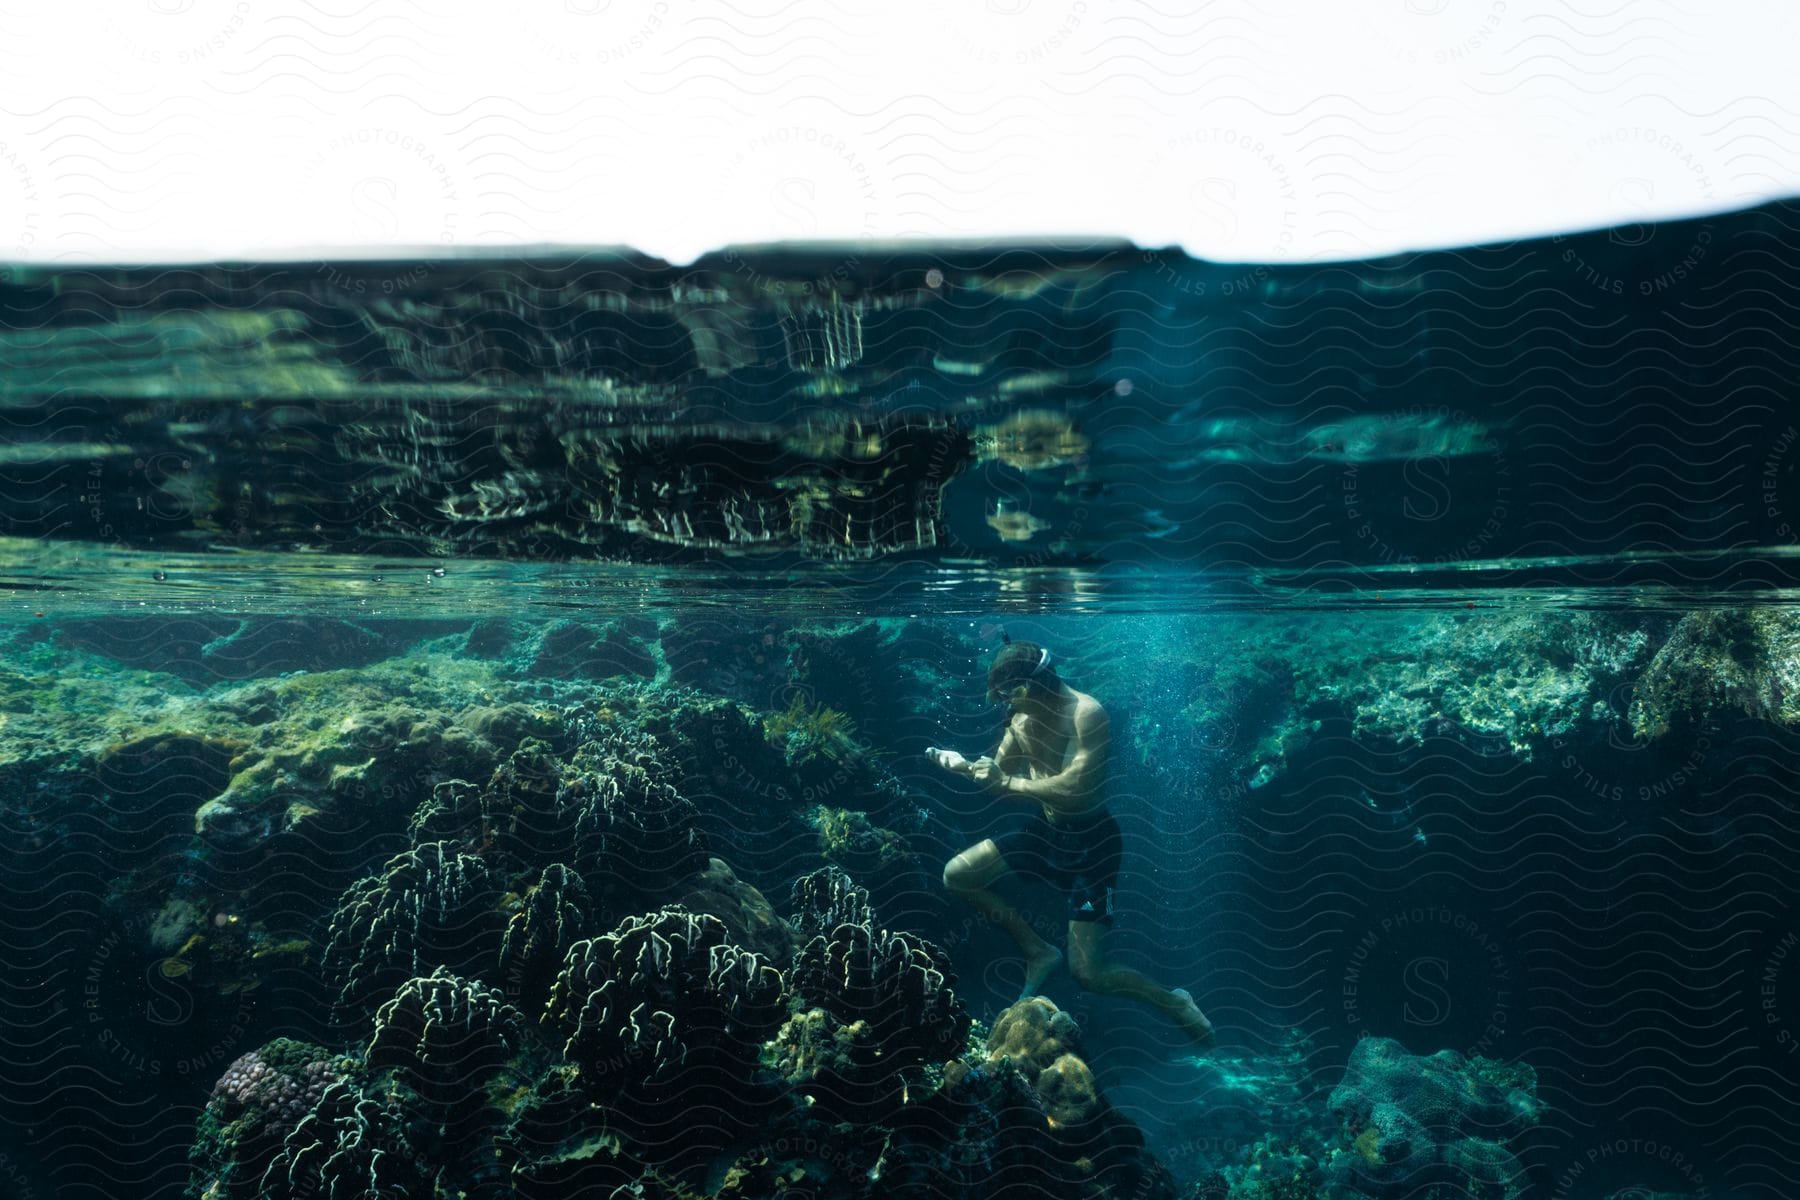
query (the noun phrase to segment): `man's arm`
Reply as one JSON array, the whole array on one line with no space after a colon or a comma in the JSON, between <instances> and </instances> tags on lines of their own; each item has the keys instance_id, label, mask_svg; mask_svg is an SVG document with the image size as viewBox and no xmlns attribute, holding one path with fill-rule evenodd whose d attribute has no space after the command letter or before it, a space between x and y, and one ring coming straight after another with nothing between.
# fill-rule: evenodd
<instances>
[{"instance_id":1,"label":"man's arm","mask_svg":"<svg viewBox=\"0 0 1800 1200\"><path fill-rule=\"evenodd\" d=\"M1077 747L1065 768L1056 775L1033 779L1021 774L1006 774L1003 761L1001 765L1002 790L1023 799L1029 799L1060 813L1075 814L1091 808L1104 780L1110 741L1110 722L1103 708L1092 702L1080 705L1074 716L1074 731Z\"/></svg>"},{"instance_id":2,"label":"man's arm","mask_svg":"<svg viewBox=\"0 0 1800 1200\"><path fill-rule=\"evenodd\" d=\"M1015 735L1014 722L1021 718L1016 717L1010 720L999 744L992 757L993 762L1003 771L1010 773L1014 764L1022 753Z\"/></svg>"}]
</instances>

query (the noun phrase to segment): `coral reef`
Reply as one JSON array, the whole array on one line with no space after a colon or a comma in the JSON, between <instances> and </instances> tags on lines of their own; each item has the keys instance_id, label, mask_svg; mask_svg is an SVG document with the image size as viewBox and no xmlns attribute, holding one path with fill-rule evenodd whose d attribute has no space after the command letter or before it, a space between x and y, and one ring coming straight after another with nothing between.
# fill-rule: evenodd
<instances>
[{"instance_id":1,"label":"coral reef","mask_svg":"<svg viewBox=\"0 0 1800 1200\"><path fill-rule=\"evenodd\" d=\"M441 970L406 982L379 1011L363 1060L371 1070L393 1069L395 1078L422 1101L421 1109L455 1141L468 1136L487 1100L487 1089L497 1076L505 1083L507 1066L525 1045L527 1020L498 991Z\"/></svg>"},{"instance_id":2,"label":"coral reef","mask_svg":"<svg viewBox=\"0 0 1800 1200\"><path fill-rule=\"evenodd\" d=\"M374 1008L404 981L442 967L464 973L476 972L493 961L500 936L497 887L486 862L477 856L456 853L449 843L432 842L392 857L379 874L359 880L344 893L333 916L322 965L327 980L339 989L334 1011L343 1016Z\"/></svg>"},{"instance_id":3,"label":"coral reef","mask_svg":"<svg viewBox=\"0 0 1800 1200\"><path fill-rule=\"evenodd\" d=\"M927 940L908 933L875 928L869 923L842 923L829 934L816 934L796 955L789 972L789 986L807 1005L821 1008L844 1023L861 1022L866 1026L866 1044L871 1055L881 1058L886 1073L921 1063L940 1063L960 1052L971 1022L962 1003L954 994L954 970L944 952Z\"/></svg>"},{"instance_id":4,"label":"coral reef","mask_svg":"<svg viewBox=\"0 0 1800 1200\"><path fill-rule=\"evenodd\" d=\"M218 1197L384 1194L716 1196L730 1200L798 1192L838 1195L1174 1196L1169 1175L1097 1085L1072 1019L1043 997L1013 1005L976 1041L946 953L924 937L879 919L920 890L895 882L914 860L916 791L865 754L827 752L846 725L831 712L885 713L892 699L831 667L867 656L899 671L893 630L864 623L767 644L775 684L785 666L834 691L782 691L772 713L589 662L564 672L554 658L589 647L575 632L481 630L490 662L457 670L473 704L438 706L439 684L407 666L377 664L344 707L330 713L300 678L228 689L221 722L181 735L170 722L108 732L88 760L125 779L169 753L201 761L206 787L230 793L308 748L319 783L295 791L315 832L359 818L410 848L342 890L320 963L361 1060L273 1043L229 1068L202 1120L194 1154L196 1191ZM1367 1042L1326 1110L1271 1064L1224 1059L1210 1076L1204 1131L1220 1154L1182 1164L1218 1194L1266 1200L1391 1195L1420 1181L1507 1196L1519 1177L1513 1141L1536 1112L1528 1073L1444 1054L1418 1058ZM1592 689L1626 679L1651 642L1611 624L1560 618L1510 667L1494 630L1453 617L1423 623L1392 662L1348 642L1336 647L1384 685L1307 658L1323 648L1273 636L1252 660L1219 660L1213 681L1264 697L1246 708L1285 746L1300 746L1312 720L1349 720L1361 738L1393 745L1443 732L1431 714L1488 715L1473 739L1517 754L1593 715ZM142 908L168 968L215 974L275 937L194 879ZM363 729L376 741L451 739L459 750L357 810L330 777L373 783L400 750L356 741ZM1216 715L1197 703L1174 717L1214 739ZM761 890L791 879L786 920ZM1479 660L1492 668L1481 688L1451 677ZM665 648L620 625L597 639L641 638L658 664ZM1256 1093L1226 1094L1253 1074ZM1432 655L1462 664L1441 675Z\"/></svg>"},{"instance_id":5,"label":"coral reef","mask_svg":"<svg viewBox=\"0 0 1800 1200\"><path fill-rule=\"evenodd\" d=\"M196 1141L189 1155L197 1177L207 1179L206 1196L221 1200L258 1196L263 1173L288 1135L323 1097L326 1089L352 1068L352 1061L320 1047L288 1039L278 1039L231 1062L215 1085L198 1123Z\"/></svg>"},{"instance_id":6,"label":"coral reef","mask_svg":"<svg viewBox=\"0 0 1800 1200\"><path fill-rule=\"evenodd\" d=\"M1434 1186L1510 1200L1524 1196L1527 1182L1521 1165L1506 1144L1538 1121L1542 1112L1535 1093L1535 1075L1527 1065L1507 1065L1445 1049L1429 1056L1413 1056L1391 1038L1364 1038L1351 1053L1344 1079L1328 1098L1328 1111L1341 1122L1342 1141L1327 1157L1327 1174L1341 1186L1370 1197L1405 1197Z\"/></svg>"},{"instance_id":7,"label":"coral reef","mask_svg":"<svg viewBox=\"0 0 1800 1200\"><path fill-rule=\"evenodd\" d=\"M782 1017L782 976L758 955L734 945L722 920L674 907L625 920L613 932L574 944L551 991L543 1019L563 1035L562 1055L577 1069L583 1088L595 1099L612 1104L628 1093L639 1101L659 1088L666 1096L708 1083L728 1087L756 1061L761 1043L774 1031Z\"/></svg>"},{"instance_id":8,"label":"coral reef","mask_svg":"<svg viewBox=\"0 0 1800 1200\"><path fill-rule=\"evenodd\" d=\"M999 1014L987 1038L986 1058L989 1063L1008 1063L1018 1069L1039 1097L1051 1121L1057 1126L1078 1125L1091 1117L1100 1103L1091 1070L1080 1054L1078 1025L1048 998L1039 996L1019 1001Z\"/></svg>"}]
</instances>

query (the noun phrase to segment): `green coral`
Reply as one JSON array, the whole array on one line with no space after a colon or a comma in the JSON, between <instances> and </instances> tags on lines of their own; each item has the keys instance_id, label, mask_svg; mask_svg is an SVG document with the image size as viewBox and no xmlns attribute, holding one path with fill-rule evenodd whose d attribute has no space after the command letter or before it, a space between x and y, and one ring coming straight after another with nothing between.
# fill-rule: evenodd
<instances>
[{"instance_id":1,"label":"green coral","mask_svg":"<svg viewBox=\"0 0 1800 1200\"><path fill-rule=\"evenodd\" d=\"M865 812L817 805L808 815L808 819L818 831L820 851L823 857L854 872L876 870L908 854L908 843L900 833L874 824Z\"/></svg>"},{"instance_id":2,"label":"green coral","mask_svg":"<svg viewBox=\"0 0 1800 1200\"><path fill-rule=\"evenodd\" d=\"M852 722L843 712L823 705L809 706L804 696L797 694L785 711L766 717L763 724L765 736L771 745L782 750L790 766L808 763L822 756L838 762L843 762L862 756L863 749L856 740Z\"/></svg>"}]
</instances>

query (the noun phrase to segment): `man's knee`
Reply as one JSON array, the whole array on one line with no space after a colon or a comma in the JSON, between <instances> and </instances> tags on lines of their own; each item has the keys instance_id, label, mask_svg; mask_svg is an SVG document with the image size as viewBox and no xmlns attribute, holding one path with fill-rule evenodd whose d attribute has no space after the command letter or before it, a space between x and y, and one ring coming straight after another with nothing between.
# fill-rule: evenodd
<instances>
[{"instance_id":1,"label":"man's knee","mask_svg":"<svg viewBox=\"0 0 1800 1200\"><path fill-rule=\"evenodd\" d=\"M1004 868L1003 861L989 842L983 842L955 856L944 867L942 879L946 888L958 892L982 891Z\"/></svg>"},{"instance_id":2,"label":"man's knee","mask_svg":"<svg viewBox=\"0 0 1800 1200\"><path fill-rule=\"evenodd\" d=\"M979 890L980 886L979 872L969 864L961 854L945 864L942 877L945 887L954 892L966 892Z\"/></svg>"}]
</instances>

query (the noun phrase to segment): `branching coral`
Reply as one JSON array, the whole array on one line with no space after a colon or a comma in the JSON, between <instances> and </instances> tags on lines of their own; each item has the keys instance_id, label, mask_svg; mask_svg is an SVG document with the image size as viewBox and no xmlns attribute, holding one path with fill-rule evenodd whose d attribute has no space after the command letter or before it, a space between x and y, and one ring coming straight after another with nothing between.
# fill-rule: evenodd
<instances>
[{"instance_id":1,"label":"branching coral","mask_svg":"<svg viewBox=\"0 0 1800 1200\"><path fill-rule=\"evenodd\" d=\"M671 783L673 772L650 739L615 736L582 747L571 763L577 773L557 799L573 819L573 845L565 852L590 886L602 894L620 891L638 899L660 900L675 883L707 867L708 855L695 808Z\"/></svg>"},{"instance_id":2,"label":"branching coral","mask_svg":"<svg viewBox=\"0 0 1800 1200\"><path fill-rule=\"evenodd\" d=\"M834 931L840 924L871 925L874 918L867 891L858 885L841 869L833 866L819 869L797 878L791 887L791 900L794 913L793 921L801 938L805 940Z\"/></svg>"},{"instance_id":3,"label":"branching coral","mask_svg":"<svg viewBox=\"0 0 1800 1200\"><path fill-rule=\"evenodd\" d=\"M840 923L829 936L817 935L797 953L789 978L794 994L845 1022L865 1021L872 1052L882 1058L889 1072L912 1064L943 1061L961 1052L969 1027L968 1013L953 991L954 971L945 952L928 941L908 933L877 929L868 923Z\"/></svg>"},{"instance_id":4,"label":"branching coral","mask_svg":"<svg viewBox=\"0 0 1800 1200\"><path fill-rule=\"evenodd\" d=\"M433 1120L457 1138L466 1137L485 1104L487 1087L525 1044L526 1019L491 987L441 971L408 981L379 1011L364 1060L371 1069L392 1068L398 1081L414 1091Z\"/></svg>"},{"instance_id":5,"label":"branching coral","mask_svg":"<svg viewBox=\"0 0 1800 1200\"><path fill-rule=\"evenodd\" d=\"M420 1145L409 1131L418 1125L416 1114L409 1112L402 1096L394 1091L371 1091L346 1077L327 1086L315 1107L297 1124L263 1174L257 1194L270 1200L311 1200L316 1197L434 1196L448 1173L443 1157Z\"/></svg>"},{"instance_id":6,"label":"branching coral","mask_svg":"<svg viewBox=\"0 0 1800 1200\"><path fill-rule=\"evenodd\" d=\"M578 1071L590 1096L609 1102L641 1086L667 1088L714 1083L728 1086L747 1075L762 1043L782 1018L782 975L761 957L730 942L725 925L715 917L671 908L626 920L609 934L575 943L552 990L543 1019L564 1035L563 1055Z\"/></svg>"},{"instance_id":7,"label":"branching coral","mask_svg":"<svg viewBox=\"0 0 1800 1200\"><path fill-rule=\"evenodd\" d=\"M564 864L554 864L543 869L538 881L525 891L509 921L500 946L498 976L507 994L529 1011L540 1010L570 947L592 933L595 907L579 874Z\"/></svg>"},{"instance_id":8,"label":"branching coral","mask_svg":"<svg viewBox=\"0 0 1800 1200\"><path fill-rule=\"evenodd\" d=\"M447 843L429 843L391 858L380 874L359 880L344 893L333 917L322 965L327 978L340 988L335 1008L340 1016L370 1010L406 980L443 967L462 972L480 971L493 961L499 934L496 888L486 863L478 857L456 853Z\"/></svg>"}]
</instances>

